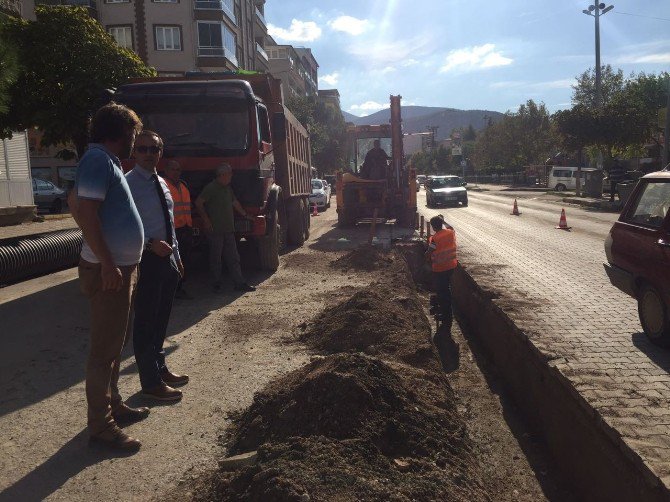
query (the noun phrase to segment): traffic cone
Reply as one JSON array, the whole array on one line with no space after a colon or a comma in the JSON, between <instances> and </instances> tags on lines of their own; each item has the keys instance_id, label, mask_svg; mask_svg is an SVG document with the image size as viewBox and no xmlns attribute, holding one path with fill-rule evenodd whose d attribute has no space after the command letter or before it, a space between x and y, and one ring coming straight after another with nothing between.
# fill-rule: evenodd
<instances>
[{"instance_id":1,"label":"traffic cone","mask_svg":"<svg viewBox=\"0 0 670 502\"><path fill-rule=\"evenodd\" d=\"M556 229L569 230L572 228L567 225L566 214L564 209L562 209L561 215L560 217L559 226L555 227Z\"/></svg>"},{"instance_id":2,"label":"traffic cone","mask_svg":"<svg viewBox=\"0 0 670 502\"><path fill-rule=\"evenodd\" d=\"M313 209L312 216L319 216L318 209L317 210L317 205L315 202L313 205Z\"/></svg>"},{"instance_id":3,"label":"traffic cone","mask_svg":"<svg viewBox=\"0 0 670 502\"><path fill-rule=\"evenodd\" d=\"M511 215L515 215L519 217L520 213L518 209L517 200L515 197L514 201L513 208Z\"/></svg>"}]
</instances>

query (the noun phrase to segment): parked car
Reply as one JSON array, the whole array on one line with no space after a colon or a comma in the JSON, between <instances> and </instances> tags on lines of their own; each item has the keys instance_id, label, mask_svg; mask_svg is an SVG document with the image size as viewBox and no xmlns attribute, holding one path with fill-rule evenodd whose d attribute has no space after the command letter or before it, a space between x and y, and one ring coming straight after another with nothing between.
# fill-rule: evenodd
<instances>
[{"instance_id":1,"label":"parked car","mask_svg":"<svg viewBox=\"0 0 670 502\"><path fill-rule=\"evenodd\" d=\"M311 181L312 185L312 193L309 198L310 205L316 204L318 210L325 210L328 206L328 196L322 181L318 179L314 179Z\"/></svg>"},{"instance_id":2,"label":"parked car","mask_svg":"<svg viewBox=\"0 0 670 502\"><path fill-rule=\"evenodd\" d=\"M548 179L548 189L557 191L575 190L578 167L555 166L550 171ZM581 186L584 187L585 177L586 172L598 171L594 168L581 168L582 178Z\"/></svg>"},{"instance_id":3,"label":"parked car","mask_svg":"<svg viewBox=\"0 0 670 502\"><path fill-rule=\"evenodd\" d=\"M324 187L324 191L326 191L327 197L327 208L330 208L331 202L332 188L330 184L329 184L327 180L323 179L322 182Z\"/></svg>"},{"instance_id":4,"label":"parked car","mask_svg":"<svg viewBox=\"0 0 670 502\"><path fill-rule=\"evenodd\" d=\"M670 172L664 171L649 174L641 178L626 204L619 218L610 231L605 243L607 262L604 266L611 283L625 293L637 299L639 317L643 330L650 340L661 346L670 347Z\"/></svg>"},{"instance_id":5,"label":"parked car","mask_svg":"<svg viewBox=\"0 0 670 502\"><path fill-rule=\"evenodd\" d=\"M458 205L460 202L464 207L468 206L468 196L466 187L467 183L461 178L457 176L429 176L425 183L426 189L426 199L428 208L433 207L439 204L446 204Z\"/></svg>"},{"instance_id":6,"label":"parked car","mask_svg":"<svg viewBox=\"0 0 670 502\"><path fill-rule=\"evenodd\" d=\"M32 178L32 182L35 204L38 210L47 211L54 213L61 213L66 203L67 195L66 191L47 181L36 178Z\"/></svg>"}]
</instances>

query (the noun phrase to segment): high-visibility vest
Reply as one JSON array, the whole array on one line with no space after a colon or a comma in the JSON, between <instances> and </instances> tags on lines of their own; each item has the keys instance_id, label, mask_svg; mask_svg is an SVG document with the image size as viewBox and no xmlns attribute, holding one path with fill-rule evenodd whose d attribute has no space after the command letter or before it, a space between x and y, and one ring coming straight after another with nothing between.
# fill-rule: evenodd
<instances>
[{"instance_id":1,"label":"high-visibility vest","mask_svg":"<svg viewBox=\"0 0 670 502\"><path fill-rule=\"evenodd\" d=\"M174 204L174 223L176 229L186 226L192 226L191 205L190 192L184 183L180 181L176 186L169 180L166 178L167 183L173 198Z\"/></svg>"},{"instance_id":2,"label":"high-visibility vest","mask_svg":"<svg viewBox=\"0 0 670 502\"><path fill-rule=\"evenodd\" d=\"M457 249L455 231L452 229L442 229L430 237L430 243L434 243L436 247L431 256L432 268L433 272L442 272L450 270L456 267L458 263L456 253Z\"/></svg>"}]
</instances>

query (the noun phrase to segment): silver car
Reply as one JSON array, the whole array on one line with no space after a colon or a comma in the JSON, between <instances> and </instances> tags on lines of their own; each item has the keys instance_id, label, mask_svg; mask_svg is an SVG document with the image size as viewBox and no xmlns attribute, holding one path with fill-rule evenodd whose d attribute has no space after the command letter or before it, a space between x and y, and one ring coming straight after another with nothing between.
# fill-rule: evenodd
<instances>
[{"instance_id":1,"label":"silver car","mask_svg":"<svg viewBox=\"0 0 670 502\"><path fill-rule=\"evenodd\" d=\"M38 210L44 211L48 211L52 213L61 213L66 203L67 195L66 191L58 187L51 182L35 178L33 178L32 181L35 206L36 204Z\"/></svg>"}]
</instances>

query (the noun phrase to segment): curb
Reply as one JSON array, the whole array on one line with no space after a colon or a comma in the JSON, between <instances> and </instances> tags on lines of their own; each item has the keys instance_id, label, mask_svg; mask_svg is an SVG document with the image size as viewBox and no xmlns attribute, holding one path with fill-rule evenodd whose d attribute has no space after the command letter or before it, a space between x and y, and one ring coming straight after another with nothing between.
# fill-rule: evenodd
<instances>
[{"instance_id":1,"label":"curb","mask_svg":"<svg viewBox=\"0 0 670 502\"><path fill-rule=\"evenodd\" d=\"M542 433L548 449L565 476L581 499L593 501L617 501L644 500L648 502L670 500L670 492L644 462L642 458L625 443L618 432L610 427L599 414L580 394L572 384L515 324L513 320L491 299L492 295L481 288L467 270L459 266L452 278L452 289L462 293L454 296L455 307L469 337L473 337L496 367L513 399L533 426Z\"/></svg>"},{"instance_id":2,"label":"curb","mask_svg":"<svg viewBox=\"0 0 670 502\"><path fill-rule=\"evenodd\" d=\"M617 202L613 203L609 201L586 200L575 197L566 197L562 198L562 202L598 209L610 211L621 211L621 204Z\"/></svg>"}]
</instances>

